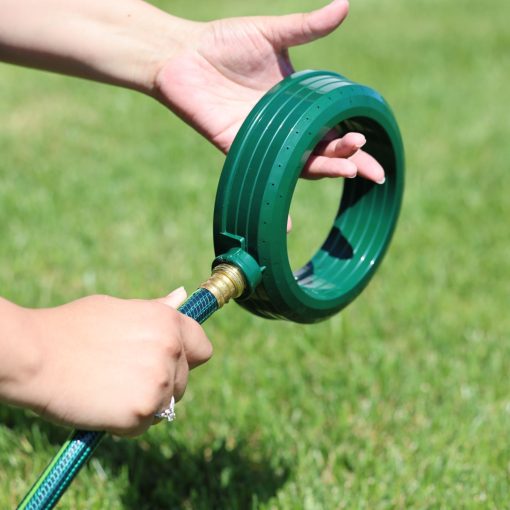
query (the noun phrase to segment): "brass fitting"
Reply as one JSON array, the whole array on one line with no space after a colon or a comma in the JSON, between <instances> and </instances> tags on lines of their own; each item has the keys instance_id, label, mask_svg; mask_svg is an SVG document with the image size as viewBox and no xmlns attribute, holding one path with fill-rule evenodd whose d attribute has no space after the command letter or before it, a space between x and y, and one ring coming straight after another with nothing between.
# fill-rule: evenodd
<instances>
[{"instance_id":1,"label":"brass fitting","mask_svg":"<svg viewBox=\"0 0 510 510\"><path fill-rule=\"evenodd\" d=\"M246 287L245 279L241 270L233 264L221 263L214 267L211 275L208 280L201 285L201 287L206 289L214 295L218 303L218 308L220 308L232 298L237 298L241 296Z\"/></svg>"}]
</instances>

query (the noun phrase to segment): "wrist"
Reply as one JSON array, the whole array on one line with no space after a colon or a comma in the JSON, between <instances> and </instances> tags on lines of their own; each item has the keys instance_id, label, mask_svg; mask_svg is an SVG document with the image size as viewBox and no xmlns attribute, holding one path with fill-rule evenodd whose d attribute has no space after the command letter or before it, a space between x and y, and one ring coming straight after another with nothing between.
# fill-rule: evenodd
<instances>
[{"instance_id":1,"label":"wrist","mask_svg":"<svg viewBox=\"0 0 510 510\"><path fill-rule=\"evenodd\" d=\"M141 60L141 65L139 74L141 87L134 87L162 102L163 103L159 88L159 74L163 67L170 61L178 58L185 53L193 50L197 46L206 23L191 21L165 13L155 17L152 30L147 30L146 51Z\"/></svg>"},{"instance_id":2,"label":"wrist","mask_svg":"<svg viewBox=\"0 0 510 510\"><path fill-rule=\"evenodd\" d=\"M16 405L27 406L31 404L29 390L41 368L42 362L42 356L35 337L31 316L33 311L14 304L0 297L0 401L8 402Z\"/></svg>"},{"instance_id":3,"label":"wrist","mask_svg":"<svg viewBox=\"0 0 510 510\"><path fill-rule=\"evenodd\" d=\"M197 32L202 24L173 16L141 1L140 9L134 11L132 18L127 14L121 26L117 26L118 20L114 21L111 29L120 28L121 33L120 38L125 40L119 45L119 49L124 44L124 49L118 52L120 59L110 58L106 65L112 74L113 82L134 89L152 96L156 96L156 82L158 73L164 63L180 54L193 45L193 34Z\"/></svg>"}]
</instances>

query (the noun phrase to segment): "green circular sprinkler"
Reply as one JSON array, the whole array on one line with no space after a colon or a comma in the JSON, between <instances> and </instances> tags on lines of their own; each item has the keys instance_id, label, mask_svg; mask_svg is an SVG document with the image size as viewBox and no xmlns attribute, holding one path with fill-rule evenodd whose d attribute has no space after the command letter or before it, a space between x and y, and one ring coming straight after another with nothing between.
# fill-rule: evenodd
<instances>
[{"instance_id":1,"label":"green circular sprinkler","mask_svg":"<svg viewBox=\"0 0 510 510\"><path fill-rule=\"evenodd\" d=\"M214 214L214 247L216 255L211 276L178 310L201 323L232 298L249 311L263 317L309 323L320 321L336 313L352 301L364 288L376 270L388 246L396 224L403 194L404 160L402 143L397 123L384 99L370 88L354 83L335 73L324 71L306 71L291 75L273 88L258 102L243 124L228 154L219 183ZM368 141L363 149L374 157L385 169L386 181L382 186L360 178L346 180L335 220L327 237L311 260L296 272L292 272L287 251L286 221L297 180L314 147L333 128L341 135L353 131L363 133ZM49 509L53 507L102 439L104 432L74 431L19 506L23 509Z\"/></svg>"},{"instance_id":2,"label":"green circular sprinkler","mask_svg":"<svg viewBox=\"0 0 510 510\"><path fill-rule=\"evenodd\" d=\"M388 106L381 96L370 88L351 82L338 74L322 71L305 71L290 76L267 93L252 111L239 131L226 160L219 184L214 216L214 241L217 260L236 263L245 252L252 256L262 272L262 281L240 297L238 303L260 316L310 323L324 319L338 312L359 294L374 273L386 250L396 223L403 191L404 165L402 142L397 124ZM386 182L382 186L360 178L346 180L337 215L327 238L308 264L293 274L287 252L286 221L297 180L312 150L328 131L335 127L342 134L352 131L361 132L368 140L363 149L375 157L385 170Z\"/></svg>"}]
</instances>

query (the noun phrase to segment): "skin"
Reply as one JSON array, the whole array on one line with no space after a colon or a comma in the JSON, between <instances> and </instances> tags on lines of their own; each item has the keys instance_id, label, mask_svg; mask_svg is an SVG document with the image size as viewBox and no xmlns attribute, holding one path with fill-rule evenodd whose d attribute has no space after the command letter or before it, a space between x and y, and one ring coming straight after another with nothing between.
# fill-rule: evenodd
<instances>
[{"instance_id":1,"label":"skin","mask_svg":"<svg viewBox=\"0 0 510 510\"><path fill-rule=\"evenodd\" d=\"M168 406L173 394L178 401L183 395L187 384L189 370L208 360L212 354L212 347L203 330L196 322L174 310L186 297L186 292L181 287L164 298L153 300L126 300L105 296L89 296L55 308L39 309L25 309L0 298L0 315L9 319L2 322L0 381L1 397L6 402L31 409L50 421L65 425L94 430L105 430L118 435L133 436L142 433L154 422L154 413Z\"/></svg>"},{"instance_id":2,"label":"skin","mask_svg":"<svg viewBox=\"0 0 510 510\"><path fill-rule=\"evenodd\" d=\"M348 1L337 0L313 12L274 17L231 18L201 23L175 17L139 0L0 0L0 61L38 68L130 88L153 97L178 115L223 152L228 151L241 124L251 109L267 90L293 71L288 51L289 47L310 42L335 30L347 16ZM80 428L105 430L119 435L131 436L143 433L154 421L154 413L168 406L173 394L178 401L185 392L189 370L208 360L213 348L199 324L174 310L186 297L182 288L159 300L126 300L103 296L89 296L58 307L43 309L29 309L0 298L0 401L28 408L55 422ZM340 139L331 132L317 147L303 169L302 176L309 179L361 176L379 183L384 182L384 170L374 159L362 150L365 140L360 133L349 133Z\"/></svg>"},{"instance_id":3,"label":"skin","mask_svg":"<svg viewBox=\"0 0 510 510\"><path fill-rule=\"evenodd\" d=\"M289 47L310 42L331 32L347 17L348 3L342 0L337 0L323 8L310 13L273 17L257 17L224 19L205 24L192 24L189 30L196 30L195 45L187 47L162 64L155 77L155 96L189 123L222 151L227 153L236 134L245 118L258 100L273 86L294 71L288 52ZM326 177L354 177L358 174L379 183L384 182L384 170L372 157L360 150L366 141L361 133L349 133L341 139L332 134L318 146L303 170L302 176L311 179Z\"/></svg>"}]
</instances>

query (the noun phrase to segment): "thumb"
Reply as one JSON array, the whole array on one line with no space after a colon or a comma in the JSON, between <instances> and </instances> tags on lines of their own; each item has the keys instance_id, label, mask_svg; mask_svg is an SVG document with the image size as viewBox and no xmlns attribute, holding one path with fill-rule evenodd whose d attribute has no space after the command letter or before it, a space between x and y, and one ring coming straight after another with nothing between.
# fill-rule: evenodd
<instances>
[{"instance_id":1,"label":"thumb","mask_svg":"<svg viewBox=\"0 0 510 510\"><path fill-rule=\"evenodd\" d=\"M280 48L285 48L306 43L327 35L338 27L348 14L349 6L348 0L333 0L331 3L317 10L306 13L299 13L281 16L261 18L261 24L260 28L269 41Z\"/></svg>"},{"instance_id":2,"label":"thumb","mask_svg":"<svg viewBox=\"0 0 510 510\"><path fill-rule=\"evenodd\" d=\"M185 301L187 297L187 293L184 287L179 287L166 296L162 298L155 300L173 308L177 308Z\"/></svg>"}]
</instances>

